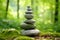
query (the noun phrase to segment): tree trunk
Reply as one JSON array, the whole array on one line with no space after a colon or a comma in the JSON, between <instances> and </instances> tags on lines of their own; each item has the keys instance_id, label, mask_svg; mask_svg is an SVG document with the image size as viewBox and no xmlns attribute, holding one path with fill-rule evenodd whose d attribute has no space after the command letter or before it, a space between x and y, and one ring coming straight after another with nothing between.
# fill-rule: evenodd
<instances>
[{"instance_id":1,"label":"tree trunk","mask_svg":"<svg viewBox=\"0 0 60 40\"><path fill-rule=\"evenodd\" d=\"M17 0L17 17L19 20L19 0Z\"/></svg>"},{"instance_id":2,"label":"tree trunk","mask_svg":"<svg viewBox=\"0 0 60 40\"><path fill-rule=\"evenodd\" d=\"M56 4L55 13L55 23L59 22L58 21L58 0L56 0Z\"/></svg>"},{"instance_id":3,"label":"tree trunk","mask_svg":"<svg viewBox=\"0 0 60 40\"><path fill-rule=\"evenodd\" d=\"M9 4L9 0L7 0L6 11L5 19L6 18L7 20L8 10Z\"/></svg>"}]
</instances>

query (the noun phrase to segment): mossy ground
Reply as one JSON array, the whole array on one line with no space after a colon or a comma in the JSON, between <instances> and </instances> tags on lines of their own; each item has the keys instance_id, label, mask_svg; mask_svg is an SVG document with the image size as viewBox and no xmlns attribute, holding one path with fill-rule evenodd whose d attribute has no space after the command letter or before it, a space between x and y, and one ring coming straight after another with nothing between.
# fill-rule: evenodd
<instances>
[{"instance_id":1,"label":"mossy ground","mask_svg":"<svg viewBox=\"0 0 60 40\"><path fill-rule=\"evenodd\" d=\"M7 30L9 29L5 30L4 30L0 32L0 40L35 40L35 38L30 37L26 36L22 36L19 31L15 30L9 30L11 29ZM52 40L54 39L45 38L41 37L37 40ZM56 34L54 34L55 36L60 34L58 33ZM43 35L47 35L45 34L40 34ZM51 35L53 36L53 34ZM59 36L58 35L58 37L59 37Z\"/></svg>"}]
</instances>

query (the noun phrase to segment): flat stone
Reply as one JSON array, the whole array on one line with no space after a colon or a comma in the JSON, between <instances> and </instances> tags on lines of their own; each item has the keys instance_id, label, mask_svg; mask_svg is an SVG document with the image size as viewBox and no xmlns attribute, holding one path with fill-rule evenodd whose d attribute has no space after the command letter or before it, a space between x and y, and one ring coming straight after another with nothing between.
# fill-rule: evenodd
<instances>
[{"instance_id":1,"label":"flat stone","mask_svg":"<svg viewBox=\"0 0 60 40\"><path fill-rule=\"evenodd\" d=\"M32 14L32 11L26 11L26 14Z\"/></svg>"},{"instance_id":2,"label":"flat stone","mask_svg":"<svg viewBox=\"0 0 60 40\"><path fill-rule=\"evenodd\" d=\"M34 18L33 17L33 15L31 14L25 14L25 18L30 19Z\"/></svg>"},{"instance_id":3,"label":"flat stone","mask_svg":"<svg viewBox=\"0 0 60 40\"><path fill-rule=\"evenodd\" d=\"M35 26L30 24L22 23L21 26L21 28L26 30L31 29L35 29L36 27Z\"/></svg>"},{"instance_id":4,"label":"flat stone","mask_svg":"<svg viewBox=\"0 0 60 40\"><path fill-rule=\"evenodd\" d=\"M30 24L34 24L35 22L36 21L31 19L29 20L24 21L25 23Z\"/></svg>"},{"instance_id":5,"label":"flat stone","mask_svg":"<svg viewBox=\"0 0 60 40\"><path fill-rule=\"evenodd\" d=\"M34 30L21 30L21 34L24 35L36 35L40 33L41 32L37 29L32 29Z\"/></svg>"}]
</instances>

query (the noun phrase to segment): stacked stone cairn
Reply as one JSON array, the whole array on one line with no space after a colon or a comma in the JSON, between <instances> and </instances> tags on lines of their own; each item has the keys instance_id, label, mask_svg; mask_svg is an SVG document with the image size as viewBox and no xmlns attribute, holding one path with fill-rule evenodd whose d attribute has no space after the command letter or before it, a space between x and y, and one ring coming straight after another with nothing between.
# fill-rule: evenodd
<instances>
[{"instance_id":1,"label":"stacked stone cairn","mask_svg":"<svg viewBox=\"0 0 60 40\"><path fill-rule=\"evenodd\" d=\"M21 24L21 30L22 28L21 33L21 34L27 36L32 36L32 37L37 35L41 32L37 29L36 28L35 24L34 26L35 20L33 20L32 8L31 10L30 6L28 6L27 9L26 13L25 11L25 16L26 20Z\"/></svg>"}]
</instances>

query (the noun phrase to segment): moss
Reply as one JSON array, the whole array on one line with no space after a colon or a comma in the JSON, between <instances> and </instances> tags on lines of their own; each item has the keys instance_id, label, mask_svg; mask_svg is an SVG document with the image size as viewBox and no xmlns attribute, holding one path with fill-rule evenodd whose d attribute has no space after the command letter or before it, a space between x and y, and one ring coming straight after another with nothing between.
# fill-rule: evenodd
<instances>
[{"instance_id":1,"label":"moss","mask_svg":"<svg viewBox=\"0 0 60 40\"><path fill-rule=\"evenodd\" d=\"M24 36L20 36L14 39L17 40L33 40L35 39L30 37Z\"/></svg>"}]
</instances>

